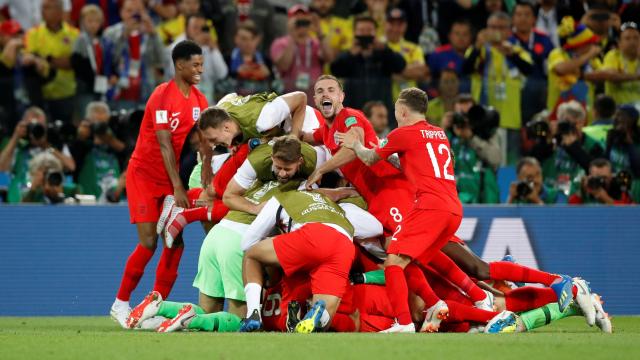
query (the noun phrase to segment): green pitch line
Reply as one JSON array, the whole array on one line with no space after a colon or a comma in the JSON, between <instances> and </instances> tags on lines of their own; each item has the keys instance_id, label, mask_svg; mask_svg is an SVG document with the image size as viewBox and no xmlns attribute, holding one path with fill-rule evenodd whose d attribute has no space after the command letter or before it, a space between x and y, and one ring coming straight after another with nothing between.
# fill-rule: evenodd
<instances>
[{"instance_id":1,"label":"green pitch line","mask_svg":"<svg viewBox=\"0 0 640 360\"><path fill-rule=\"evenodd\" d=\"M139 331L124 331L107 317L70 317L22 318L0 317L0 360L19 359L134 359L138 360L189 359L308 359L312 358L335 359L378 359L393 360L416 359L549 359L640 359L640 317L617 317L613 319L615 334L608 335L586 325L583 318L566 319L547 327L523 334L486 335L482 334L313 334L309 335L266 333L249 334L229 333L222 334L189 332L167 334Z\"/></svg>"}]
</instances>

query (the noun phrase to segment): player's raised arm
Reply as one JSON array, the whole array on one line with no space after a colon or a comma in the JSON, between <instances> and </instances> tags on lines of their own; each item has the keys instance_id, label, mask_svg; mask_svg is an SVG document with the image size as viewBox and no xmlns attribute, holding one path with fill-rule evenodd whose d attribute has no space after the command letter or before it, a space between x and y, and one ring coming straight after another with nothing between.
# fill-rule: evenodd
<instances>
[{"instance_id":1,"label":"player's raised arm","mask_svg":"<svg viewBox=\"0 0 640 360\"><path fill-rule=\"evenodd\" d=\"M353 150L343 147L330 159L314 171L309 177L306 184L306 189L311 191L313 184L318 184L321 180L323 175L330 172L335 170L347 164L356 159L356 156Z\"/></svg>"},{"instance_id":2,"label":"player's raised arm","mask_svg":"<svg viewBox=\"0 0 640 360\"><path fill-rule=\"evenodd\" d=\"M370 166L381 160L381 157L377 153L375 149L368 149L362 144L363 132L361 128L353 128L344 136L343 145L343 149L346 148L351 149L360 160L366 164Z\"/></svg>"},{"instance_id":3,"label":"player's raised arm","mask_svg":"<svg viewBox=\"0 0 640 360\"><path fill-rule=\"evenodd\" d=\"M241 186L233 179L232 179L227 186L222 198L223 202L229 209L241 211L252 214L257 215L260 211L262 207L262 204L255 204L247 200L244 196L246 189Z\"/></svg>"},{"instance_id":4,"label":"player's raised arm","mask_svg":"<svg viewBox=\"0 0 640 360\"><path fill-rule=\"evenodd\" d=\"M298 91L282 95L281 98L286 102L290 109L291 114L292 122L291 134L299 138L301 137L302 133L302 129L305 117L306 108L307 102L307 97L305 93Z\"/></svg>"},{"instance_id":5,"label":"player's raised arm","mask_svg":"<svg viewBox=\"0 0 640 360\"><path fill-rule=\"evenodd\" d=\"M173 186L174 196L177 205L184 208L189 208L189 205L187 195L181 180L179 174L176 164L176 159L171 141L171 132L168 130L157 130L156 135L159 145L165 169Z\"/></svg>"},{"instance_id":6,"label":"player's raised arm","mask_svg":"<svg viewBox=\"0 0 640 360\"><path fill-rule=\"evenodd\" d=\"M264 211L261 211L245 232L241 244L242 251L246 251L251 247L266 237L274 228L277 220L278 209L280 204L275 197L274 197L264 203Z\"/></svg>"}]
</instances>

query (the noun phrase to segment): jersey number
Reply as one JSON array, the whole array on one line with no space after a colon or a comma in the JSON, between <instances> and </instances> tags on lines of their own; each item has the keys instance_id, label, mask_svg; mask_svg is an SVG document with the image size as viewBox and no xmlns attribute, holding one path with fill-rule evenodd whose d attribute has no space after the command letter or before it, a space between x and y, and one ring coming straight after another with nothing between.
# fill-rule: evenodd
<instances>
[{"instance_id":1,"label":"jersey number","mask_svg":"<svg viewBox=\"0 0 640 360\"><path fill-rule=\"evenodd\" d=\"M445 144L441 143L438 147L438 153L443 156L443 152L446 152L447 158L443 167L444 179L449 180L455 180L455 177L447 172L449 166L451 161L451 156L449 148ZM432 143L428 142L426 146L433 166L434 173L436 178L442 178L441 172L439 166L434 149L433 148Z\"/></svg>"},{"instance_id":2,"label":"jersey number","mask_svg":"<svg viewBox=\"0 0 640 360\"><path fill-rule=\"evenodd\" d=\"M392 236L391 241L396 241L397 239L396 237L399 232L401 231L402 227L401 225L398 225L395 232L394 232Z\"/></svg>"},{"instance_id":3,"label":"jersey number","mask_svg":"<svg viewBox=\"0 0 640 360\"><path fill-rule=\"evenodd\" d=\"M180 122L179 118L174 118L170 123L171 131L174 132L175 132L178 127Z\"/></svg>"}]
</instances>

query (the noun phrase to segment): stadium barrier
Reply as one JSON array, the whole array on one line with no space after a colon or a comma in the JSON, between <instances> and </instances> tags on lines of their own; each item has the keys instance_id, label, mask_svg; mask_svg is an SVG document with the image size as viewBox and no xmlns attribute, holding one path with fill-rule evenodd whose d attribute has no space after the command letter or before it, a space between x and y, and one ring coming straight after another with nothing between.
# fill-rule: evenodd
<instances>
[{"instance_id":1,"label":"stadium barrier","mask_svg":"<svg viewBox=\"0 0 640 360\"><path fill-rule=\"evenodd\" d=\"M110 206L0 206L0 286L3 304L0 308L0 316L89 315L107 315L118 287L124 264L137 241L135 227L129 224L128 211L124 205ZM474 251L488 261L499 260L508 252L520 263L548 271L581 276L591 282L592 288L603 296L606 310L613 314L640 314L640 289L637 285L640 277L640 206L624 207L505 207L467 206L465 210L465 217L458 233ZM197 269L197 259L204 232L197 223L187 228L185 235L186 247L180 267L179 276L171 296L176 301L197 301L197 291L191 284ZM131 300L134 305L152 288L159 248Z\"/></svg>"}]
</instances>

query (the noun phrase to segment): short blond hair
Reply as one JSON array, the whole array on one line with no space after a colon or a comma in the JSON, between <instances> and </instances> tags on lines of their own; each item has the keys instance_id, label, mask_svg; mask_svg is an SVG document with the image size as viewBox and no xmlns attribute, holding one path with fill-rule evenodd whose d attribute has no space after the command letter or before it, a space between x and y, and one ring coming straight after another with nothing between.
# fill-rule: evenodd
<instances>
[{"instance_id":1,"label":"short blond hair","mask_svg":"<svg viewBox=\"0 0 640 360\"><path fill-rule=\"evenodd\" d=\"M581 103L575 100L570 101L566 102L559 105L557 111L557 119L562 120L565 115L569 115L579 120L586 120L586 113L585 109Z\"/></svg>"},{"instance_id":2,"label":"short blond hair","mask_svg":"<svg viewBox=\"0 0 640 360\"><path fill-rule=\"evenodd\" d=\"M82 21L88 16L93 15L100 17L102 23L103 21L104 23L104 16L103 12L101 8L94 4L90 4L83 6L80 12L80 22L82 25Z\"/></svg>"}]
</instances>

